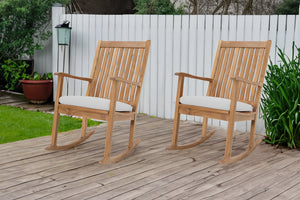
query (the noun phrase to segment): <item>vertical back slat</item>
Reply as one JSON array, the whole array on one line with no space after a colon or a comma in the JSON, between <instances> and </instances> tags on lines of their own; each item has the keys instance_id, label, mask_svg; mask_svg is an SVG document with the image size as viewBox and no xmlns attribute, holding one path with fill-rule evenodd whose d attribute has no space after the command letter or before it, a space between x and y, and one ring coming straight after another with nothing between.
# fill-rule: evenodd
<instances>
[{"instance_id":1,"label":"vertical back slat","mask_svg":"<svg viewBox=\"0 0 300 200\"><path fill-rule=\"evenodd\" d=\"M218 72L219 67L217 66L221 66L219 64L219 60L223 60L222 54L224 57L224 51L222 51L221 46L223 41L221 40L219 40L218 45L216 52L216 56L214 61L211 77L214 80L215 80L216 76L220 75L219 74L219 70ZM215 89L216 87L217 81L212 81L214 82L210 83L209 84L207 92L207 95L211 95L210 96L214 94L215 93Z\"/></svg>"},{"instance_id":2,"label":"vertical back slat","mask_svg":"<svg viewBox=\"0 0 300 200\"><path fill-rule=\"evenodd\" d=\"M106 64L108 57L109 49L105 48L103 48L103 51L105 51L103 63L102 61L101 66L99 66L99 73L100 73L98 77L97 78L97 85L96 89L95 96L99 96L101 87L102 80L105 72Z\"/></svg>"},{"instance_id":3,"label":"vertical back slat","mask_svg":"<svg viewBox=\"0 0 300 200\"><path fill-rule=\"evenodd\" d=\"M125 66L124 73L122 77L122 78L127 79L129 72L133 57L133 48L130 48L129 50L129 54L126 65ZM127 85L122 83L119 95L119 99L122 100L124 100L125 86Z\"/></svg>"},{"instance_id":4,"label":"vertical back slat","mask_svg":"<svg viewBox=\"0 0 300 200\"><path fill-rule=\"evenodd\" d=\"M139 80L138 79L140 75L140 71L141 69L142 63L144 52L144 50L142 49L140 49L139 54L139 56L136 68L134 74L133 82L138 82L138 80L140 83L140 80ZM131 101L134 99L135 89L136 91L136 86L133 85L131 89L129 100Z\"/></svg>"},{"instance_id":5,"label":"vertical back slat","mask_svg":"<svg viewBox=\"0 0 300 200\"><path fill-rule=\"evenodd\" d=\"M236 72L237 66L236 68L237 64L237 61L239 56L240 50L239 48L235 48L235 52L233 61L232 66L232 70L230 72L230 76L229 74L228 81L226 91L225 98L229 98L231 89L232 82L231 77L233 77Z\"/></svg>"},{"instance_id":6,"label":"vertical back slat","mask_svg":"<svg viewBox=\"0 0 300 200\"><path fill-rule=\"evenodd\" d=\"M230 71L233 71L232 67L233 69L232 61L233 63L234 50L235 50L234 48L230 48L230 55L229 60L226 66L226 71L222 85L222 91L221 89L220 97L225 97L225 93L226 87L230 79L229 73L230 75Z\"/></svg>"},{"instance_id":7,"label":"vertical back slat","mask_svg":"<svg viewBox=\"0 0 300 200\"><path fill-rule=\"evenodd\" d=\"M102 97L100 98L104 97L104 94L106 86L108 79L108 75L111 69L111 65L113 56L114 54L115 48L110 48L110 52L107 64L106 63L105 72L103 78L102 84L101 85L101 89L99 97Z\"/></svg>"},{"instance_id":8,"label":"vertical back slat","mask_svg":"<svg viewBox=\"0 0 300 200\"><path fill-rule=\"evenodd\" d=\"M146 68L149 52L149 50L151 42L149 39L148 41L146 41L145 49L143 53L142 66L141 71L140 69L140 74L138 79L140 84L142 85L143 83L144 76ZM133 110L136 110L137 108L138 103L141 92L141 87L138 87L136 91L135 99L132 101L134 102L133 106Z\"/></svg>"},{"instance_id":9,"label":"vertical back slat","mask_svg":"<svg viewBox=\"0 0 300 200\"><path fill-rule=\"evenodd\" d=\"M115 71L115 67L116 69L117 67L116 65L119 52L120 49L119 48L115 48L112 62L110 69L111 68L108 78L107 82L108 82L105 88L105 93L104 98L108 98L109 96L110 91L111 87L111 80L109 79L111 76L112 78Z\"/></svg>"},{"instance_id":10,"label":"vertical back slat","mask_svg":"<svg viewBox=\"0 0 300 200\"><path fill-rule=\"evenodd\" d=\"M262 63L264 55L265 49L261 49L260 52L258 64L257 69L255 73L255 75L253 81L255 82L259 81L259 77L262 70L261 67L262 69L262 64L264 63ZM254 101L255 97L256 89L258 87L253 87L251 92L250 101Z\"/></svg>"},{"instance_id":11,"label":"vertical back slat","mask_svg":"<svg viewBox=\"0 0 300 200\"><path fill-rule=\"evenodd\" d=\"M238 75L238 76L243 77L244 77L245 71L246 71L247 63L248 60L250 56L249 57L250 51L250 49L249 48L245 48L245 53L243 59L243 60L240 71ZM239 97L241 93L239 90Z\"/></svg>"},{"instance_id":12,"label":"vertical back slat","mask_svg":"<svg viewBox=\"0 0 300 200\"><path fill-rule=\"evenodd\" d=\"M97 83L97 78L100 70L101 64L102 59L103 61L104 50L102 49L100 49L101 41L99 41L97 45L96 51L93 63L93 65L90 77L90 78L94 80L88 85L88 87L86 95L89 96L93 95L95 92L96 85Z\"/></svg>"},{"instance_id":13,"label":"vertical back slat","mask_svg":"<svg viewBox=\"0 0 300 200\"><path fill-rule=\"evenodd\" d=\"M226 53L224 62L222 67L221 68L220 75L218 81L216 96L219 97L220 97L220 93L223 85L222 86L223 82L224 76L226 72L226 67L228 62L230 51L230 49L226 48Z\"/></svg>"},{"instance_id":14,"label":"vertical back slat","mask_svg":"<svg viewBox=\"0 0 300 200\"><path fill-rule=\"evenodd\" d=\"M120 48L118 59L115 71L113 76L118 77L119 75L121 64L122 60L124 56L123 57L124 48Z\"/></svg>"},{"instance_id":15,"label":"vertical back slat","mask_svg":"<svg viewBox=\"0 0 300 200\"><path fill-rule=\"evenodd\" d=\"M253 81L253 79L254 75L257 70L260 71L260 69L258 69L258 67L257 63L258 59L259 49L255 49L255 54L253 59L252 66L250 71L249 78L247 78L248 80ZM247 101L249 100L250 92L252 85L248 84L247 86L245 100Z\"/></svg>"},{"instance_id":16,"label":"vertical back slat","mask_svg":"<svg viewBox=\"0 0 300 200\"><path fill-rule=\"evenodd\" d=\"M250 53L246 67L246 70L243 76L242 76L243 78L248 80L249 75L253 61L254 52L254 48L251 48L250 51ZM239 99L241 100L244 100L245 93L246 87L247 84L243 83L241 83L241 87L240 92L241 90L240 97Z\"/></svg>"},{"instance_id":17,"label":"vertical back slat","mask_svg":"<svg viewBox=\"0 0 300 200\"><path fill-rule=\"evenodd\" d=\"M215 66L216 69L212 69L214 70L214 74L213 72L211 79L212 77L213 81L211 91L208 90L209 93L210 91L210 95L213 96L216 94L216 90L217 88L218 82L222 67L223 59L224 61L225 52L225 48L220 48L220 55L217 59L216 57L217 60L215 60L216 65Z\"/></svg>"},{"instance_id":18,"label":"vertical back slat","mask_svg":"<svg viewBox=\"0 0 300 200\"><path fill-rule=\"evenodd\" d=\"M127 80L132 81L136 66L137 63L136 63L139 51L140 50L136 48L135 50L134 48L133 59L131 65L129 74ZM127 102L130 92L130 88L131 90L132 86L133 85L127 84L125 91L125 95L124 98Z\"/></svg>"}]
</instances>

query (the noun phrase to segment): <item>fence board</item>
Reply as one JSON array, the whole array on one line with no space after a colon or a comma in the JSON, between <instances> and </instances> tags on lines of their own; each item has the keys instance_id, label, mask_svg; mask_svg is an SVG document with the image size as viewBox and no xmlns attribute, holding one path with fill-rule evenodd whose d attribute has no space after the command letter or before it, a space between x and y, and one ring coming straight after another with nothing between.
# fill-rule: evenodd
<instances>
[{"instance_id":1,"label":"fence board","mask_svg":"<svg viewBox=\"0 0 300 200\"><path fill-rule=\"evenodd\" d=\"M174 103L175 105L175 100L173 100L172 89L174 72L173 71L173 16L167 14L166 19L166 23L165 42L165 50L166 52L165 57L166 78L165 89L164 87L165 101L165 118L169 119L173 117L173 113L172 110Z\"/></svg>"},{"instance_id":2,"label":"fence board","mask_svg":"<svg viewBox=\"0 0 300 200\"><path fill-rule=\"evenodd\" d=\"M299 47L300 37L300 33L299 16L231 16L209 15L205 16L197 15L174 15L97 15L65 15L56 10L53 16L53 25L60 23L65 19L70 19L72 26L70 52L70 60L65 60L70 63L70 69L67 67L65 71L77 76L89 76L96 46L97 40L151 40L151 48L142 91L140 105L138 111L144 113L165 118L173 118L174 114L174 107L178 78L173 74L180 71L206 77L210 77L217 44L219 39L226 40L263 40L272 39L272 44L270 57L273 62L277 63L276 46L284 49L287 54L290 54L293 39ZM205 95L207 90L208 84L202 81L198 81L186 79L184 89L184 95ZM85 93L86 85L80 82L70 80L65 86L68 95L81 95ZM57 52L56 34L54 31L52 41L53 45L52 50L52 68L53 72L60 71L62 66L57 66L57 53L60 61L62 58L62 51ZM249 123L239 122L236 128L239 130L245 130L249 129ZM214 121L210 120L208 124L216 126L224 126L227 124L220 121ZM182 119L194 120L201 122L203 118L197 117L184 117ZM37 70L46 71L49 67L42 66ZM56 88L56 79L53 87ZM45 62L39 61L43 66ZM40 56L44 59L44 55Z\"/></svg>"},{"instance_id":3,"label":"fence board","mask_svg":"<svg viewBox=\"0 0 300 200\"><path fill-rule=\"evenodd\" d=\"M204 15L200 15L198 16L197 17L197 62L196 75L199 76L203 77L204 75L204 56L205 46L203 45L205 40L205 17ZM204 92L204 81L197 81L196 90L196 95L205 95ZM202 122L202 118L200 117L195 117L195 120L199 122Z\"/></svg>"},{"instance_id":4,"label":"fence board","mask_svg":"<svg viewBox=\"0 0 300 200\"><path fill-rule=\"evenodd\" d=\"M181 43L179 42L181 39L181 16L177 15L174 16L173 29L173 73L180 72L181 54ZM178 81L178 76L175 76L173 79L173 86L172 88L173 102L176 98L177 87ZM173 110L172 116L174 116L174 107ZM174 103L173 105L175 105ZM174 77L174 74L173 75Z\"/></svg>"},{"instance_id":5,"label":"fence board","mask_svg":"<svg viewBox=\"0 0 300 200\"><path fill-rule=\"evenodd\" d=\"M176 41L181 43L181 54L180 71L183 72L189 73L189 50L189 17L188 15L184 15L183 17L182 15L181 26L181 39L178 41ZM184 81L184 85L183 96L187 96L188 94L189 84L189 80L186 78ZM181 115L181 120L186 120L187 118L187 116L185 115Z\"/></svg>"},{"instance_id":6,"label":"fence board","mask_svg":"<svg viewBox=\"0 0 300 200\"><path fill-rule=\"evenodd\" d=\"M157 110L157 116L163 118L165 117L165 80L166 68L165 59L166 53L165 48L165 44L166 34L165 36L166 17L165 15L161 15L159 16L158 17L158 48L157 50L158 54L158 58L157 71L158 69L157 76L158 87L157 90L157 105L158 103Z\"/></svg>"},{"instance_id":7,"label":"fence board","mask_svg":"<svg viewBox=\"0 0 300 200\"><path fill-rule=\"evenodd\" d=\"M149 57L145 73L143 86L142 91L143 89L144 99L144 104L143 108L140 112L149 114L150 112L150 89L151 91L150 84L150 72L151 60ZM150 15L143 15L143 40L151 39L150 38ZM150 57L151 55L151 50L150 52ZM152 41L152 43L154 42L156 41Z\"/></svg>"},{"instance_id":8,"label":"fence board","mask_svg":"<svg viewBox=\"0 0 300 200\"><path fill-rule=\"evenodd\" d=\"M157 70L158 56L158 17L157 15L153 15L149 17L151 21L150 24L151 31L150 29L150 37L153 38L151 45L150 54L150 66L147 67L150 67L150 115L158 116L157 115L157 99L159 94L157 93L158 85L158 80L157 76L158 72Z\"/></svg>"}]
</instances>

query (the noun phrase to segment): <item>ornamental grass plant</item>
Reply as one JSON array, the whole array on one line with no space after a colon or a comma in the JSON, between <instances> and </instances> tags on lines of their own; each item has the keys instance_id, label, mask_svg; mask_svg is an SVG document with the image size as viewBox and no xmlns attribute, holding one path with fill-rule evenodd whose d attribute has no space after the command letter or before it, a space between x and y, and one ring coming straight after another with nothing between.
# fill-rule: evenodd
<instances>
[{"instance_id":1,"label":"ornamental grass plant","mask_svg":"<svg viewBox=\"0 0 300 200\"><path fill-rule=\"evenodd\" d=\"M278 55L280 59L279 64L275 64L271 61L268 67L265 79L266 81L263 87L264 91L262 97L261 103L262 115L265 123L266 133L266 137L265 142L275 145L283 146L287 146L290 148L295 148L300 147L300 48L297 48L293 42L291 59L278 47Z\"/></svg>"}]
</instances>

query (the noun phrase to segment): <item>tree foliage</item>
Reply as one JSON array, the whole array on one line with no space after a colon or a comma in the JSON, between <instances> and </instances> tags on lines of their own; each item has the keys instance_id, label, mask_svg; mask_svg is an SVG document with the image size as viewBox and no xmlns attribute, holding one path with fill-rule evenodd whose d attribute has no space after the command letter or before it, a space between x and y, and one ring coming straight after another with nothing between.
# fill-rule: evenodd
<instances>
[{"instance_id":1,"label":"tree foliage","mask_svg":"<svg viewBox=\"0 0 300 200\"><path fill-rule=\"evenodd\" d=\"M185 12L182 5L181 5L177 8L175 7L175 3L173 3L169 0L135 0L136 7L134 8L137 10L136 14L174 14L172 15L181 14L185 14Z\"/></svg>"},{"instance_id":2,"label":"tree foliage","mask_svg":"<svg viewBox=\"0 0 300 200\"><path fill-rule=\"evenodd\" d=\"M299 8L300 0L286 0L282 2L279 6L276 12L278 14L283 14L298 15L299 13Z\"/></svg>"},{"instance_id":3,"label":"tree foliage","mask_svg":"<svg viewBox=\"0 0 300 200\"><path fill-rule=\"evenodd\" d=\"M46 39L50 36L50 32L45 30L50 20L51 9L53 2L67 3L67 0L4 0L0 0L0 38L1 42L0 49L0 63L7 59L17 59L26 54L30 56L33 55L34 51L42 48L41 41Z\"/></svg>"},{"instance_id":4,"label":"tree foliage","mask_svg":"<svg viewBox=\"0 0 300 200\"><path fill-rule=\"evenodd\" d=\"M284 1L282 0L212 0L186 0L187 4L186 7L188 8L188 12L191 14L205 14L205 15L216 14L229 15L227 14L233 15L231 14L238 15L242 14L245 15L266 15L275 14L275 12L280 2Z\"/></svg>"}]
</instances>

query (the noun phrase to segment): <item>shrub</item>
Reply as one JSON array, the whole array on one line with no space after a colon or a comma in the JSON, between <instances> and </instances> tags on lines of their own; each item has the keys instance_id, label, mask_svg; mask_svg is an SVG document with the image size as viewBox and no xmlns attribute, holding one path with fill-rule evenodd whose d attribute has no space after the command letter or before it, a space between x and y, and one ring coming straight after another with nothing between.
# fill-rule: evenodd
<instances>
[{"instance_id":1,"label":"shrub","mask_svg":"<svg viewBox=\"0 0 300 200\"><path fill-rule=\"evenodd\" d=\"M182 5L180 7L176 8L175 7L175 3L173 3L169 0L135 0L136 7L134 8L137 10L136 14L171 14L176 15L185 14L185 12Z\"/></svg>"},{"instance_id":2,"label":"shrub","mask_svg":"<svg viewBox=\"0 0 300 200\"><path fill-rule=\"evenodd\" d=\"M296 15L300 14L299 12L299 8L300 0L286 0L282 2L279 5L279 6L276 11L276 14L283 14L287 15L288 14L292 15Z\"/></svg>"},{"instance_id":3,"label":"shrub","mask_svg":"<svg viewBox=\"0 0 300 200\"><path fill-rule=\"evenodd\" d=\"M295 48L295 44L293 44L292 58L291 59L284 54L282 50L278 48L279 52L278 55L281 60L279 66L271 62L268 66L267 74L265 78L266 82L264 85L264 93L262 96L261 109L262 107L263 118L265 122L266 132L267 137L265 140L267 143L286 146L293 148L300 147L300 48ZM295 54L294 49L297 49Z\"/></svg>"},{"instance_id":4,"label":"shrub","mask_svg":"<svg viewBox=\"0 0 300 200\"><path fill-rule=\"evenodd\" d=\"M0 48L0 65L5 63L3 62L8 59L15 60L20 59L23 55L32 56L35 50L38 50L42 48L41 42L49 37L51 33L47 28L50 23L50 19L51 9L53 2L62 3L66 3L70 0L0 0L0 39L1 43ZM3 80L5 79L3 76L4 72L0 66L0 87L3 85L10 85L9 88L13 88L15 83L8 83Z\"/></svg>"},{"instance_id":5,"label":"shrub","mask_svg":"<svg viewBox=\"0 0 300 200\"><path fill-rule=\"evenodd\" d=\"M24 61L14 61L10 59L4 61L4 64L1 65L1 68L3 72L3 77L6 83L5 86L6 89L11 90L16 90L19 84L19 80L25 78L27 69L30 66Z\"/></svg>"},{"instance_id":6,"label":"shrub","mask_svg":"<svg viewBox=\"0 0 300 200\"><path fill-rule=\"evenodd\" d=\"M17 59L26 54L29 56L33 55L34 51L42 48L41 41L47 39L50 35L50 31L46 31L50 21L51 8L53 3L58 1L50 0L6 0L4 1L0 1L0 37L1 41L0 52L0 61L7 59ZM67 2L64 0L59 0L62 2Z\"/></svg>"}]
</instances>

